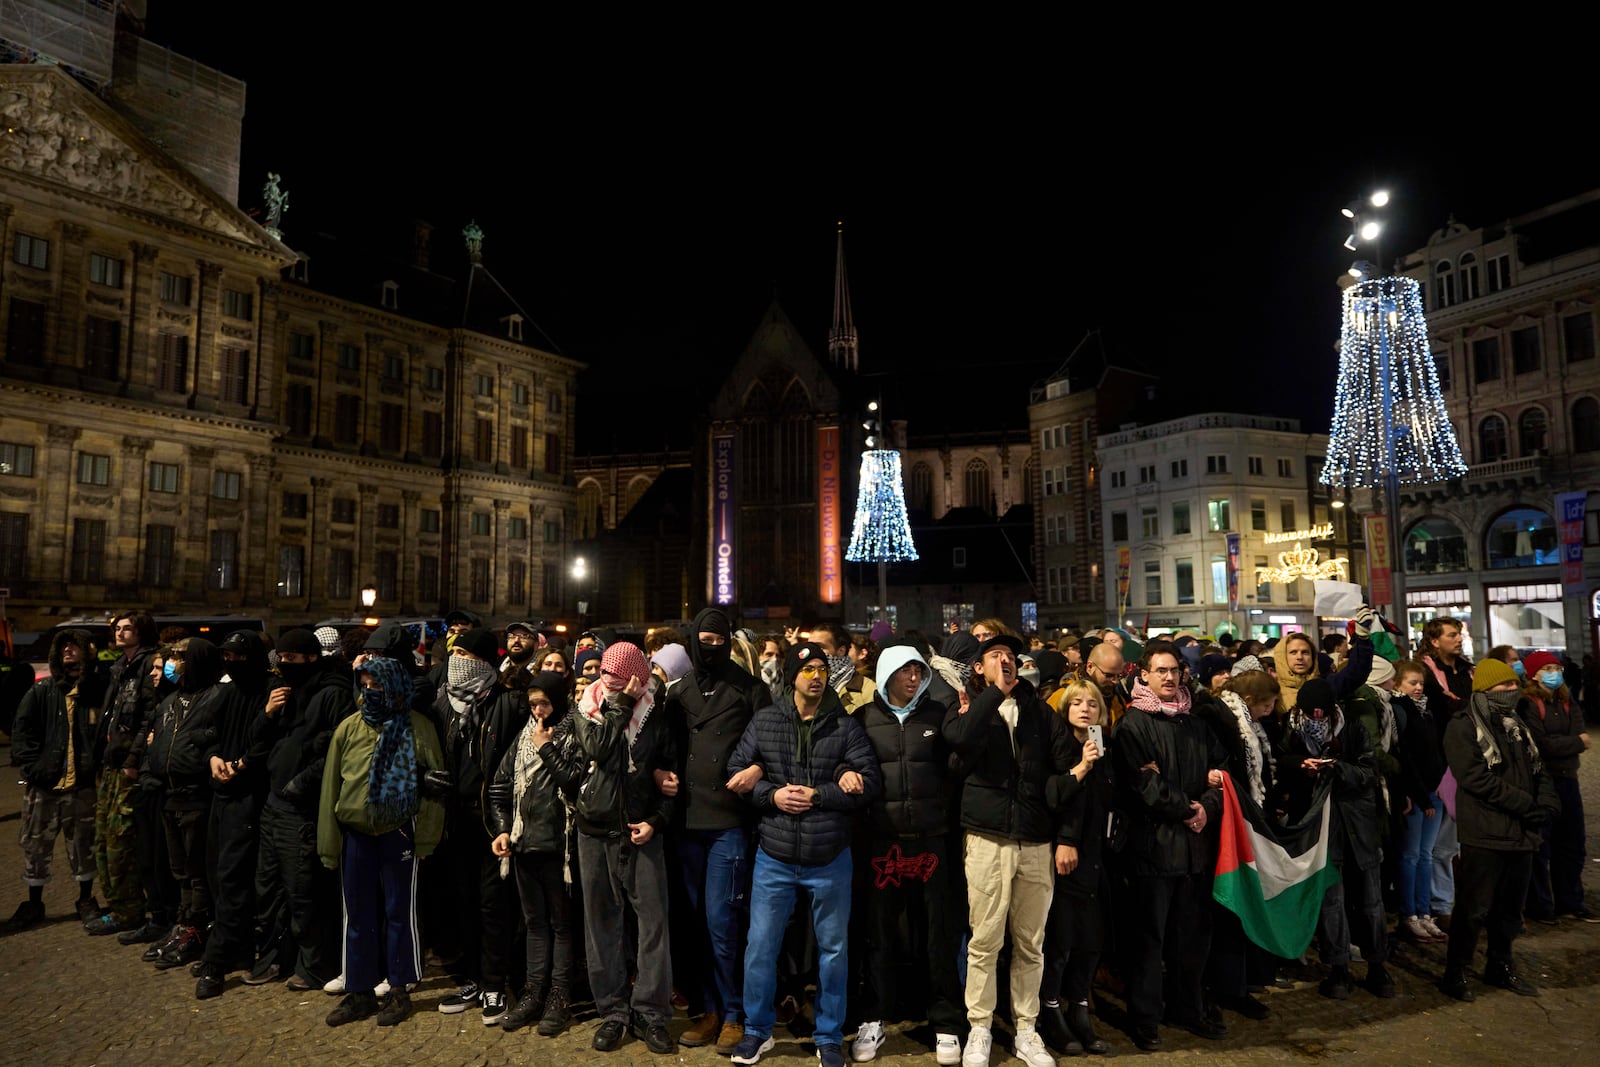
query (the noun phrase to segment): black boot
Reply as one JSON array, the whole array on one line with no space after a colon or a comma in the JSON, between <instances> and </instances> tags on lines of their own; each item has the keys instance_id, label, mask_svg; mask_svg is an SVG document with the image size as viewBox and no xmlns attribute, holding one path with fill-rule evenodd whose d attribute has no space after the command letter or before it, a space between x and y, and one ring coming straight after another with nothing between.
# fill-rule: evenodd
<instances>
[{"instance_id":1,"label":"black boot","mask_svg":"<svg viewBox=\"0 0 1600 1067\"><path fill-rule=\"evenodd\" d=\"M508 1010L501 1023L502 1028L507 1031L514 1031L530 1024L542 1015L544 1008L543 1001L531 986L526 988L512 1008Z\"/></svg>"},{"instance_id":2,"label":"black boot","mask_svg":"<svg viewBox=\"0 0 1600 1067\"><path fill-rule=\"evenodd\" d=\"M224 989L225 976L222 968L219 964L202 962L195 991L196 999L210 999L221 995Z\"/></svg>"},{"instance_id":3,"label":"black boot","mask_svg":"<svg viewBox=\"0 0 1600 1067\"><path fill-rule=\"evenodd\" d=\"M567 991L559 985L553 985L545 1002L543 1015L537 1026L537 1032L540 1036L551 1037L558 1035L564 1031L570 1023L571 1017Z\"/></svg>"},{"instance_id":4,"label":"black boot","mask_svg":"<svg viewBox=\"0 0 1600 1067\"><path fill-rule=\"evenodd\" d=\"M1065 1022L1070 1032L1084 1051L1091 1054L1105 1054L1108 1050L1108 1044L1097 1037L1092 1024L1087 1004L1068 1004L1065 1015Z\"/></svg>"},{"instance_id":5,"label":"black boot","mask_svg":"<svg viewBox=\"0 0 1600 1067\"><path fill-rule=\"evenodd\" d=\"M1083 1051L1070 1035L1060 1005L1041 1004L1037 1020L1037 1030L1046 1045L1068 1055L1079 1055Z\"/></svg>"},{"instance_id":6,"label":"black boot","mask_svg":"<svg viewBox=\"0 0 1600 1067\"><path fill-rule=\"evenodd\" d=\"M1454 967L1446 970L1439 984L1440 990L1446 995L1463 1002L1471 1002L1475 1000L1475 996L1467 983L1464 968Z\"/></svg>"},{"instance_id":7,"label":"black boot","mask_svg":"<svg viewBox=\"0 0 1600 1067\"><path fill-rule=\"evenodd\" d=\"M403 987L397 990L392 989L377 1014L376 1023L379 1027L395 1026L410 1015L412 1007L410 998Z\"/></svg>"},{"instance_id":8,"label":"black boot","mask_svg":"<svg viewBox=\"0 0 1600 1067\"><path fill-rule=\"evenodd\" d=\"M1373 995L1382 999L1393 999L1396 995L1396 984L1381 962L1373 962L1368 965L1365 986Z\"/></svg>"},{"instance_id":9,"label":"black boot","mask_svg":"<svg viewBox=\"0 0 1600 1067\"><path fill-rule=\"evenodd\" d=\"M1347 965L1335 965L1329 974L1319 985L1319 991L1323 996L1337 1000L1347 1000L1351 996L1350 977Z\"/></svg>"}]
</instances>

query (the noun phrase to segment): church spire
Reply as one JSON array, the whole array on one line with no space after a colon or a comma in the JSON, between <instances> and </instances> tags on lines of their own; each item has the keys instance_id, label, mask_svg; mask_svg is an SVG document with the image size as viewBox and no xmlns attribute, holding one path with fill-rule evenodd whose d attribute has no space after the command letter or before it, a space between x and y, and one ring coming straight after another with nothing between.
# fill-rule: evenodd
<instances>
[{"instance_id":1,"label":"church spire","mask_svg":"<svg viewBox=\"0 0 1600 1067\"><path fill-rule=\"evenodd\" d=\"M833 322L828 335L828 352L832 362L853 372L858 371L859 354L857 336L852 316L843 248L842 220L838 224Z\"/></svg>"}]
</instances>

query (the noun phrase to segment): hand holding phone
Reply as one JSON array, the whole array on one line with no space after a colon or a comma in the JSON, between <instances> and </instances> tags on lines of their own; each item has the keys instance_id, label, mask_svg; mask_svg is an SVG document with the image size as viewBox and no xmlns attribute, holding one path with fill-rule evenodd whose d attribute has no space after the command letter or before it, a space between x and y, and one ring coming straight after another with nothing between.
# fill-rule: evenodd
<instances>
[{"instance_id":1,"label":"hand holding phone","mask_svg":"<svg viewBox=\"0 0 1600 1067\"><path fill-rule=\"evenodd\" d=\"M1087 731L1088 739L1092 741L1098 751L1104 756L1106 749L1103 733L1103 727L1097 724L1087 726Z\"/></svg>"}]
</instances>

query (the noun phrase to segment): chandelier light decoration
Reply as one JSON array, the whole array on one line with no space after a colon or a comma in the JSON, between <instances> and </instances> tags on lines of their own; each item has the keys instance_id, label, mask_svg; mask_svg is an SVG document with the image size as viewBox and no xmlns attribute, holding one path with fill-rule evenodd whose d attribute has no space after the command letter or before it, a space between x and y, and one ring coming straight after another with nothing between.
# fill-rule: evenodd
<instances>
[{"instance_id":1,"label":"chandelier light decoration","mask_svg":"<svg viewBox=\"0 0 1600 1067\"><path fill-rule=\"evenodd\" d=\"M1361 279L1344 292L1340 363L1335 408L1326 461L1319 480L1328 486L1367 487L1381 486L1391 469L1401 484L1430 484L1462 476L1467 469L1447 414L1429 344L1419 284L1406 276ZM1392 441L1392 461L1386 446L1386 436Z\"/></svg>"},{"instance_id":2,"label":"chandelier light decoration","mask_svg":"<svg viewBox=\"0 0 1600 1067\"><path fill-rule=\"evenodd\" d=\"M1301 579L1315 580L1346 579L1349 561L1345 558L1319 560L1319 551L1314 548L1303 548L1297 541L1292 549L1278 554L1279 567L1256 567L1256 584L1273 583L1289 584Z\"/></svg>"},{"instance_id":3,"label":"chandelier light decoration","mask_svg":"<svg viewBox=\"0 0 1600 1067\"><path fill-rule=\"evenodd\" d=\"M914 545L903 495L900 453L894 450L874 449L863 452L860 472L858 498L852 535L845 557L850 562L894 562L913 561L919 558Z\"/></svg>"}]
</instances>

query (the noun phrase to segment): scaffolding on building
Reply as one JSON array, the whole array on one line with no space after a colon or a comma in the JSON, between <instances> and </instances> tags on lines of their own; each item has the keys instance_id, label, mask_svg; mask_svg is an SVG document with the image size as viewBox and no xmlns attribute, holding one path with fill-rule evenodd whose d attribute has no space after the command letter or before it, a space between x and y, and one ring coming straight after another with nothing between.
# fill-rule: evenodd
<instances>
[{"instance_id":1,"label":"scaffolding on building","mask_svg":"<svg viewBox=\"0 0 1600 1067\"><path fill-rule=\"evenodd\" d=\"M117 3L113 0L0 0L0 61L60 65L75 76L98 88L106 87L113 75L116 35Z\"/></svg>"}]
</instances>

